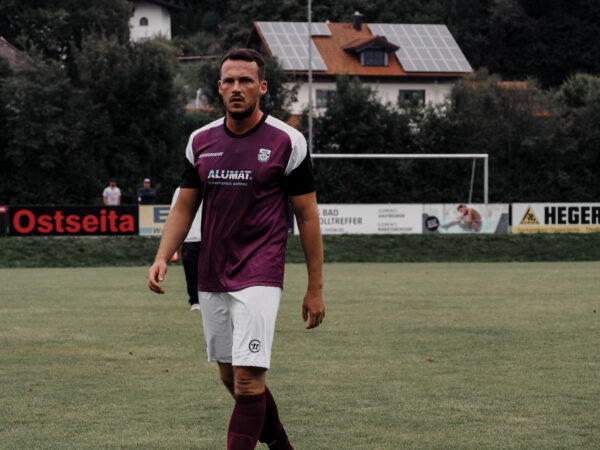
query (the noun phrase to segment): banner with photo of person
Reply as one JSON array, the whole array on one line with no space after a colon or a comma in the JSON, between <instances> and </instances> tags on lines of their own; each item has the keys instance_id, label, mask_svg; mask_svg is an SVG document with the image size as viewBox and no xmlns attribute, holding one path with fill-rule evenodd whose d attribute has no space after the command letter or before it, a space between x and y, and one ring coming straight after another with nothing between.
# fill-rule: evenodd
<instances>
[{"instance_id":1,"label":"banner with photo of person","mask_svg":"<svg viewBox=\"0 0 600 450\"><path fill-rule=\"evenodd\" d=\"M423 223L423 233L462 234L470 234L477 233L481 234L508 233L509 229L509 204L460 204L424 204L422 217Z\"/></svg>"}]
</instances>

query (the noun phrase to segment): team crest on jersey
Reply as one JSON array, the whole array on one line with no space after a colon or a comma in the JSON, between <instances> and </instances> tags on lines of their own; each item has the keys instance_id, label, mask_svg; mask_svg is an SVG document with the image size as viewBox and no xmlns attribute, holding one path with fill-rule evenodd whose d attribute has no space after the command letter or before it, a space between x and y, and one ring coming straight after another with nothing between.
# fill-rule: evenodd
<instances>
[{"instance_id":1,"label":"team crest on jersey","mask_svg":"<svg viewBox=\"0 0 600 450\"><path fill-rule=\"evenodd\" d=\"M261 162L267 162L270 156L271 152L271 150L262 148L259 150L258 157L258 161Z\"/></svg>"}]
</instances>

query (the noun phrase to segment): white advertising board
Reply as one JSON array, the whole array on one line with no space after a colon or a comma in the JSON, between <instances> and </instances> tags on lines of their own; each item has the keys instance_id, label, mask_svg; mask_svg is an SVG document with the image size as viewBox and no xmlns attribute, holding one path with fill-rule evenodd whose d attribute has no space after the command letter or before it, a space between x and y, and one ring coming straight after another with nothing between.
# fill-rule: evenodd
<instances>
[{"instance_id":1,"label":"white advertising board","mask_svg":"<svg viewBox=\"0 0 600 450\"><path fill-rule=\"evenodd\" d=\"M509 204L423 204L423 233L463 234L468 233L478 233L482 234L497 233L508 233Z\"/></svg>"},{"instance_id":2,"label":"white advertising board","mask_svg":"<svg viewBox=\"0 0 600 450\"><path fill-rule=\"evenodd\" d=\"M583 233L600 231L600 203L514 203L512 206L512 229L513 233L536 233L540 232L551 233L570 232Z\"/></svg>"},{"instance_id":3,"label":"white advertising board","mask_svg":"<svg viewBox=\"0 0 600 450\"><path fill-rule=\"evenodd\" d=\"M139 205L139 234L145 236L161 236L168 215L170 211L170 205Z\"/></svg>"},{"instance_id":4,"label":"white advertising board","mask_svg":"<svg viewBox=\"0 0 600 450\"><path fill-rule=\"evenodd\" d=\"M418 204L319 204L318 207L322 234L413 234L422 232L422 205ZM297 223L294 228L297 234Z\"/></svg>"}]
</instances>

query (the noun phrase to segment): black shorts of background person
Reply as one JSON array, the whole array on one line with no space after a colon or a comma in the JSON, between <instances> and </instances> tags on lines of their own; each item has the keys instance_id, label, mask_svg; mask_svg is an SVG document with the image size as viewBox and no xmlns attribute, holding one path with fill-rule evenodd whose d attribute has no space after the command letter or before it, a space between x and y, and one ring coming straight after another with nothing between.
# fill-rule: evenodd
<instances>
[{"instance_id":1,"label":"black shorts of background person","mask_svg":"<svg viewBox=\"0 0 600 450\"><path fill-rule=\"evenodd\" d=\"M198 291L197 287L198 277L198 260L199 256L200 242L184 242L182 245L182 259L190 305L198 304Z\"/></svg>"}]
</instances>

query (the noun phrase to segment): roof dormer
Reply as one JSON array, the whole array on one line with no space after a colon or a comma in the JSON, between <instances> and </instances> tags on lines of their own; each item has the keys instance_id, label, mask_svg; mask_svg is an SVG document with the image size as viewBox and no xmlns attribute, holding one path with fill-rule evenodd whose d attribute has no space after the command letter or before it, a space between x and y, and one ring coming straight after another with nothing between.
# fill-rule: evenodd
<instances>
[{"instance_id":1,"label":"roof dormer","mask_svg":"<svg viewBox=\"0 0 600 450\"><path fill-rule=\"evenodd\" d=\"M362 66L370 67L379 66L388 66L389 57L389 53L395 53L400 47L391 43L383 36L370 36L356 39L341 47L345 52L356 55L360 60Z\"/></svg>"}]
</instances>

